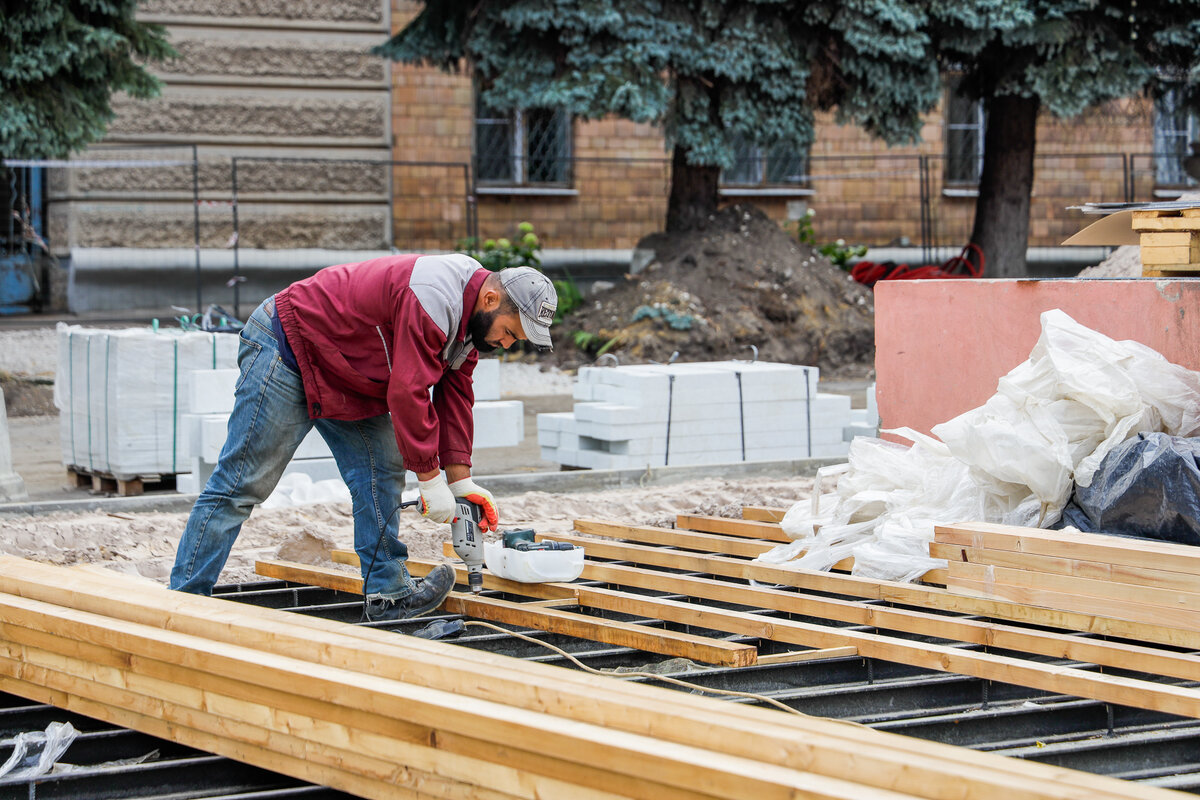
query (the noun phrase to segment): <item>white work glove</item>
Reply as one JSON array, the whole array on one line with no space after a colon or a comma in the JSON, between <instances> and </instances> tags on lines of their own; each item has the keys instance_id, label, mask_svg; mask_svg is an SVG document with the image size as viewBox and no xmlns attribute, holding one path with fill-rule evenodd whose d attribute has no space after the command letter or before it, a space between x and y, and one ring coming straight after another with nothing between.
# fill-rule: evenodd
<instances>
[{"instance_id":1,"label":"white work glove","mask_svg":"<svg viewBox=\"0 0 1200 800\"><path fill-rule=\"evenodd\" d=\"M480 524L481 530L485 532L497 530L499 518L498 509L491 493L474 483L475 482L469 477L450 484L448 488L455 498L464 498L478 505L483 509L484 517Z\"/></svg>"},{"instance_id":2,"label":"white work glove","mask_svg":"<svg viewBox=\"0 0 1200 800\"><path fill-rule=\"evenodd\" d=\"M454 497L444 475L439 472L436 476L428 480L419 480L421 514L432 521L442 523L449 523L454 520L456 510Z\"/></svg>"}]
</instances>

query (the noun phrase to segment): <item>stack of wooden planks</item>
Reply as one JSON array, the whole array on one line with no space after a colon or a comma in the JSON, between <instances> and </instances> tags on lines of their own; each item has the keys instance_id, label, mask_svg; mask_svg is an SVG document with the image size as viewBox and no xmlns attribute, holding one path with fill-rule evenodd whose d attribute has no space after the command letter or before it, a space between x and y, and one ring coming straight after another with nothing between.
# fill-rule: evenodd
<instances>
[{"instance_id":1,"label":"stack of wooden planks","mask_svg":"<svg viewBox=\"0 0 1200 800\"><path fill-rule=\"evenodd\" d=\"M1126 620L1200 631L1200 547L1087 533L1067 533L980 523L937 527L930 554L948 559L947 587L965 594L1009 600L1040 607L1097 613Z\"/></svg>"},{"instance_id":2,"label":"stack of wooden planks","mask_svg":"<svg viewBox=\"0 0 1200 800\"><path fill-rule=\"evenodd\" d=\"M1136 210L1132 212L1132 229L1139 234L1140 252L1144 277L1182 277L1200 275L1200 208L1167 210Z\"/></svg>"},{"instance_id":3,"label":"stack of wooden planks","mask_svg":"<svg viewBox=\"0 0 1200 800\"><path fill-rule=\"evenodd\" d=\"M784 534L767 521L681 515L676 523L691 530L576 520L574 534L539 533L539 538L584 545L588 556L580 582L569 584L516 584L488 576L484 587L529 598L529 602L453 593L445 608L450 612L719 664L737 665L858 655L1200 719L1200 690L1177 682L1200 680L1200 631L1162 621L1138 621L1088 608L1075 611L1042 607L1014 600L978 597L938 586L877 581L838 572L817 572L753 561ZM296 564L262 562L258 571L267 576L359 592L358 574ZM1140 672L1162 680L1121 677L1089 668L1092 664ZM657 626L604 619L603 612L617 612L661 623ZM792 648L762 655L746 639ZM417 575L431 568L434 562L413 560L409 564ZM718 632L741 640L696 635L695 630ZM358 564L353 552L335 554L342 562ZM940 569L925 578L943 582L949 577ZM1123 642L1080 636L1080 632L1111 636ZM676 600L646 594L646 590L684 597ZM1019 655L990 653L991 647ZM875 630L846 629L845 623ZM939 641L913 640L913 634Z\"/></svg>"},{"instance_id":4,"label":"stack of wooden planks","mask_svg":"<svg viewBox=\"0 0 1200 800\"><path fill-rule=\"evenodd\" d=\"M748 707L290 613L176 593L120 575L104 575L4 557L0 559L0 689L370 798L670 798L851 798L858 800L944 799L1169 798L1171 792L1033 763L1016 770L1003 758L828 721Z\"/></svg>"}]
</instances>

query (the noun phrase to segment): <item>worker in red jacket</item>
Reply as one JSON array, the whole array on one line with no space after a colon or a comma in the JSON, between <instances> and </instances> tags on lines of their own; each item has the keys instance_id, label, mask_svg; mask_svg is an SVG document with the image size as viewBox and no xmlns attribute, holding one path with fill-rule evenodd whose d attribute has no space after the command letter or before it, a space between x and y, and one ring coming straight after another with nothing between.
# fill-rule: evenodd
<instances>
[{"instance_id":1,"label":"worker in red jacket","mask_svg":"<svg viewBox=\"0 0 1200 800\"><path fill-rule=\"evenodd\" d=\"M308 430L315 426L331 450L353 500L355 547L362 565L367 616L371 619L404 619L436 609L454 585L454 571L445 563L416 581L406 569L407 547L395 536L406 467L419 477L421 514L439 523L453 520L456 496L468 498L484 508L483 530L496 529L499 516L493 496L471 480L473 372L479 354L526 339L544 351L551 348L549 330L558 301L552 282L534 268L519 267L491 273L467 255L400 255L326 268L267 299L252 313L240 335L239 370L227 439L214 470L192 510L178 548L170 588L210 595L246 517L274 488Z\"/></svg>"}]
</instances>

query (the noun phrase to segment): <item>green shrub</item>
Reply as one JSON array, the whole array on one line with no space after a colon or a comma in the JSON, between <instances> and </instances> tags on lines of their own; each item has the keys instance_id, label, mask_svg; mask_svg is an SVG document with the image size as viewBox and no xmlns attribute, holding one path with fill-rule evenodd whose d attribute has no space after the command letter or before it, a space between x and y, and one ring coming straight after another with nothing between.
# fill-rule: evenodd
<instances>
[{"instance_id":1,"label":"green shrub","mask_svg":"<svg viewBox=\"0 0 1200 800\"><path fill-rule=\"evenodd\" d=\"M860 258L865 255L868 249L867 245L847 245L844 239L822 245L817 245L815 231L812 220L815 215L815 210L809 208L803 217L796 221L796 237L799 242L813 247L839 268L846 271L850 271L852 259Z\"/></svg>"}]
</instances>

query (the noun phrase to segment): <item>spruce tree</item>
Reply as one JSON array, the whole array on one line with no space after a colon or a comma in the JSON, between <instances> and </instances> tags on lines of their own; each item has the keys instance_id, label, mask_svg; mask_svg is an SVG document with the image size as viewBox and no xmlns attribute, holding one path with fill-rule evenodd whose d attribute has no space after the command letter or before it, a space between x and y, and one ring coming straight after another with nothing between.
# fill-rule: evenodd
<instances>
[{"instance_id":1,"label":"spruce tree","mask_svg":"<svg viewBox=\"0 0 1200 800\"><path fill-rule=\"evenodd\" d=\"M775 0L443 0L427 3L412 22L375 52L401 62L432 64L447 70L473 68L488 106L499 109L561 107L587 120L612 114L661 126L672 155L672 178L666 225L669 232L701 224L717 208L719 170L732 164L736 140L767 148L783 144L805 153L813 139L813 112L836 108L839 121L857 124L892 144L917 139L921 114L937 105L941 87L936 61L930 56L930 13L949 22L969 12L1001 30L1012 25L1002 0L960 0L951 6L890 0L795 2Z\"/></svg>"},{"instance_id":2,"label":"spruce tree","mask_svg":"<svg viewBox=\"0 0 1200 800\"><path fill-rule=\"evenodd\" d=\"M161 85L144 67L146 61L162 60L174 55L162 27L135 21L137 0L6 0L0 3L0 158L62 158L103 137L113 116L110 100L113 92L122 91L136 97L157 96Z\"/></svg>"},{"instance_id":3,"label":"spruce tree","mask_svg":"<svg viewBox=\"0 0 1200 800\"><path fill-rule=\"evenodd\" d=\"M934 32L934 48L944 68L962 74L961 91L983 102L987 120L982 173L971 240L984 251L989 277L1017 277L1025 274L1038 113L1043 110L1067 119L1114 99L1142 93L1153 97L1175 87L1185 103L1195 109L1200 83L1200 0L1136 0L1118 3L1089 0L1011 0L1027 21L1008 30L994 30L971 19Z\"/></svg>"}]
</instances>

